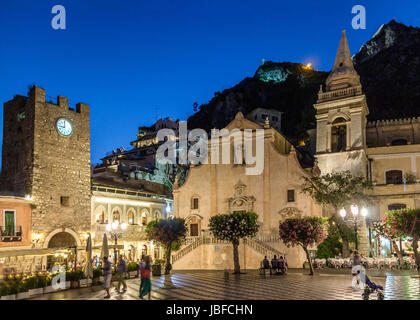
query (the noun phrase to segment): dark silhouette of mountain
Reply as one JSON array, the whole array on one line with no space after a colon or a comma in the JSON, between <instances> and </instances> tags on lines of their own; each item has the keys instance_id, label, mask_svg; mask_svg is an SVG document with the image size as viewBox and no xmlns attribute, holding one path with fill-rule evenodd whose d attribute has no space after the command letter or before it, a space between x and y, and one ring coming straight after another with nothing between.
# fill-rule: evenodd
<instances>
[{"instance_id":1,"label":"dark silhouette of mountain","mask_svg":"<svg viewBox=\"0 0 420 320\"><path fill-rule=\"evenodd\" d=\"M307 130L315 128L315 112L313 105L316 101L320 85L324 85L329 72L318 71L298 63L282 62L283 63L266 62L258 68L254 76L245 79L233 87L215 95L209 103L200 106L200 110L188 119L188 127L209 130L213 128L223 128L233 119L236 113L240 111L245 115L258 107L271 108L284 112L282 120L282 132L295 143L308 137ZM366 95L370 113L367 120L391 119L420 116L420 29L403 25L393 20L387 24L380 27L378 31L353 57L355 67L360 76L363 90ZM331 52L331 61L333 61L335 52Z\"/></svg>"}]
</instances>

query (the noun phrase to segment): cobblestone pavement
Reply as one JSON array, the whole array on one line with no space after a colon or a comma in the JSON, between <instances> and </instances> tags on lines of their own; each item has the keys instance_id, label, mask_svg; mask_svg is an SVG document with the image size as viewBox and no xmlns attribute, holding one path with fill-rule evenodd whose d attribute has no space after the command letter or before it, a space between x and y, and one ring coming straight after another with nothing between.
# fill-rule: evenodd
<instances>
[{"instance_id":1,"label":"cobblestone pavement","mask_svg":"<svg viewBox=\"0 0 420 320\"><path fill-rule=\"evenodd\" d=\"M153 300L186 300L209 299L234 300L239 299L266 300L362 300L361 291L353 290L351 286L351 274L339 274L323 273L312 276L306 275L307 271L294 270L286 275L259 275L258 271L252 270L240 275L226 274L222 271L191 271L175 272L169 276L153 277L152 282L153 291L151 296ZM371 281L384 286L385 300L420 300L420 279L409 275L388 275L377 276L370 275ZM92 287L68 290L36 297L33 299L54 300L68 299L75 300L94 300L103 299L105 294L101 285ZM119 294L111 287L112 294L111 300L129 300L138 299L139 278L127 280L128 290L123 294ZM377 298L372 295L373 300Z\"/></svg>"}]
</instances>

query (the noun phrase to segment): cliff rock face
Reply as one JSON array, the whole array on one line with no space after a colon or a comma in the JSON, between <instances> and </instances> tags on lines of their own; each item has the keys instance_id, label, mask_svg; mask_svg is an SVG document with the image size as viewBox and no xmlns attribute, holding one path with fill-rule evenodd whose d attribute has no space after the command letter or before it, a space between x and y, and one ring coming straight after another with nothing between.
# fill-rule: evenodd
<instances>
[{"instance_id":1,"label":"cliff rock face","mask_svg":"<svg viewBox=\"0 0 420 320\"><path fill-rule=\"evenodd\" d=\"M316 101L320 85L324 85L329 72L317 71L297 63L284 62L282 63L266 62L256 70L254 77L245 79L235 86L218 94L208 103L200 106L200 110L188 119L189 128L202 128L208 130L212 128L222 128L232 120L237 112L241 111L245 115L257 107L271 108L284 112L282 123L283 133L295 143L307 137L306 131L315 128L315 112L313 105ZM353 57L355 67L360 77L363 89L366 95L370 112L367 120L374 120L400 118L416 116L420 116L420 29L406 26L391 20L387 25L382 25L376 33Z\"/></svg>"}]
</instances>

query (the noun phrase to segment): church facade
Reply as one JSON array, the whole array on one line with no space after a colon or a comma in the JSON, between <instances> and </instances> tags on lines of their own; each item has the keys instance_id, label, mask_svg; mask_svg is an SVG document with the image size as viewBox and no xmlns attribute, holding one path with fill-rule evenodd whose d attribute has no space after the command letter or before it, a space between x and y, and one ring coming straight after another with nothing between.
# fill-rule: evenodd
<instances>
[{"instance_id":1,"label":"church facade","mask_svg":"<svg viewBox=\"0 0 420 320\"><path fill-rule=\"evenodd\" d=\"M307 195L299 191L303 176L310 176L312 172L301 167L295 150L291 143L274 128L267 123L263 126L244 118L243 113L238 113L233 121L225 128L230 132L235 129L242 132L247 129L252 130L264 130L264 171L258 175L246 175L247 164L212 164L211 156L208 164L203 164L191 167L185 183L181 186L175 185L173 193L174 199L174 216L184 218L188 228L188 234L186 245L178 252L174 254L173 269L218 269L233 268L232 245L215 239L208 233L208 225L210 217L223 213L250 211L256 212L259 216L258 221L260 228L259 233L255 239L248 239L240 244L239 255L242 268L256 269L265 255L271 258L273 255L286 256L290 267L302 267L306 256L300 248L288 248L278 239L279 227L279 222L288 217L307 216L321 216L320 207ZM219 138L209 140L209 155L214 145L219 146ZM235 146L232 142L230 148L233 156Z\"/></svg>"}]
</instances>

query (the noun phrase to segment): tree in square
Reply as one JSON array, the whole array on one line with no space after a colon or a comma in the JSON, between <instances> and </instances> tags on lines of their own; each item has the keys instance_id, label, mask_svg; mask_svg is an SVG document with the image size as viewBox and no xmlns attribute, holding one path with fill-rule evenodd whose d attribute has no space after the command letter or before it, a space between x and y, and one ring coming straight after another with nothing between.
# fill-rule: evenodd
<instances>
[{"instance_id":1,"label":"tree in square","mask_svg":"<svg viewBox=\"0 0 420 320\"><path fill-rule=\"evenodd\" d=\"M240 268L238 248L239 244L241 238L254 237L257 233L259 229L258 221L258 215L253 212L234 212L236 213L224 214L219 214L210 218L209 224L209 228L215 238L222 240L226 240L231 242L233 246L234 271L235 275L240 273Z\"/></svg>"},{"instance_id":2,"label":"tree in square","mask_svg":"<svg viewBox=\"0 0 420 320\"><path fill-rule=\"evenodd\" d=\"M161 244L165 249L166 260L165 263L165 274L169 274L172 268L171 261L171 251L175 244L180 242L185 237L187 230L184 219L180 218L170 218L164 219L156 220L149 222L146 227L146 235L149 240L153 240Z\"/></svg>"},{"instance_id":3,"label":"tree in square","mask_svg":"<svg viewBox=\"0 0 420 320\"><path fill-rule=\"evenodd\" d=\"M327 236L326 219L318 217L305 217L301 218L293 218L287 219L280 224L279 233L281 240L289 247L293 247L297 245L301 246L305 252L310 266L310 275L314 274L313 264L312 263L308 248L312 246L320 244Z\"/></svg>"},{"instance_id":4,"label":"tree in square","mask_svg":"<svg viewBox=\"0 0 420 320\"><path fill-rule=\"evenodd\" d=\"M343 244L342 249L343 257L348 257L350 253L349 244L350 239L354 239L355 233L348 227L343 219L338 214L341 208L355 204L361 204L365 205L369 203L371 199L367 191L372 189L372 182L361 176L353 176L351 172L347 171L329 173L321 176L303 177L304 181L302 187L302 191L310 195L314 200L320 204L333 207L334 213L332 219L335 223L337 227Z\"/></svg>"},{"instance_id":5,"label":"tree in square","mask_svg":"<svg viewBox=\"0 0 420 320\"><path fill-rule=\"evenodd\" d=\"M418 243L420 236L420 208L415 209L403 208L405 209L394 210L388 211L383 218L384 228L385 233L389 239L393 239L399 237L409 237L413 239L412 245L415 257L416 264L418 272L420 272L420 256L418 252Z\"/></svg>"}]
</instances>

